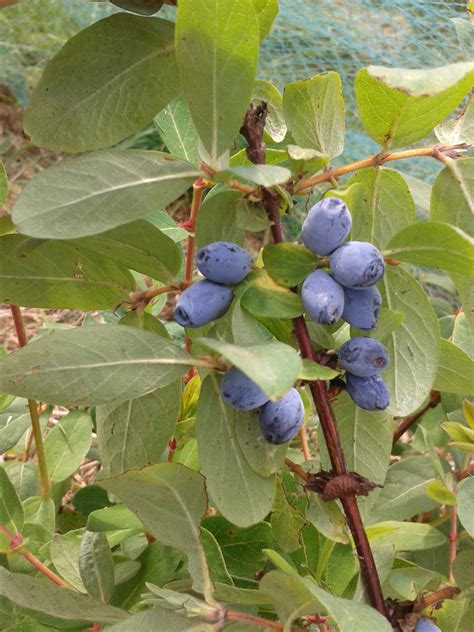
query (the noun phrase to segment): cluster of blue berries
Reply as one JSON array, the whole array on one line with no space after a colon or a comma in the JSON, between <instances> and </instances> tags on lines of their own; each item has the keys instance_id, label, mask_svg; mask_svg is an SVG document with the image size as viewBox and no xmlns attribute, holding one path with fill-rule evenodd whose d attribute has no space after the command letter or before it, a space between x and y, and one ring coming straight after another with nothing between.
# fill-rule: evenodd
<instances>
[{"instance_id":1,"label":"cluster of blue berries","mask_svg":"<svg viewBox=\"0 0 474 632\"><path fill-rule=\"evenodd\" d=\"M382 301L381 296L375 285L384 275L384 262L381 254L371 243L355 241L343 242L350 232L352 225L351 215L345 203L338 198L330 197L322 200L311 208L302 226L302 241L307 248L321 257L329 256L329 272L319 269L309 274L302 285L301 296L306 313L312 320L325 325L332 325L342 318L352 326L367 331L375 326ZM369 410L383 410L389 405L389 394L383 379L378 375L388 362L387 351L382 344L370 338L361 336L348 341L339 349L339 364L346 372L346 384L349 395L359 407Z\"/></svg>"},{"instance_id":2,"label":"cluster of blue berries","mask_svg":"<svg viewBox=\"0 0 474 632\"><path fill-rule=\"evenodd\" d=\"M251 410L261 407L260 416L260 427L263 437L270 443L279 445L288 442L298 431L304 421L304 406L300 394L295 388L291 388L282 399L272 402L258 386L236 367L232 367L225 375L221 383L221 392L223 400L232 407L241 410Z\"/></svg>"},{"instance_id":3,"label":"cluster of blue berries","mask_svg":"<svg viewBox=\"0 0 474 632\"><path fill-rule=\"evenodd\" d=\"M228 286L241 282L251 270L252 260L246 251L231 242L218 241L210 244L198 251L196 255L196 265L205 278L195 283L185 290L178 299L174 313L175 320L184 327L196 328L204 325L223 315L228 309L232 300L232 291ZM233 366L225 375L221 384L222 399L229 405L240 410L250 410L260 408L260 425L262 434L267 441L274 444L286 443L296 434L304 420L304 408L302 400L297 390L293 388L279 401L272 403L262 390L240 370Z\"/></svg>"},{"instance_id":4,"label":"cluster of blue berries","mask_svg":"<svg viewBox=\"0 0 474 632\"><path fill-rule=\"evenodd\" d=\"M233 297L233 293L229 286L239 283L247 276L251 269L252 260L249 254L237 245L231 242L218 241L201 248L197 253L195 258L198 269L205 278L188 287L179 297L174 312L174 318L182 327L195 328L203 326L225 314L229 308Z\"/></svg>"}]
</instances>

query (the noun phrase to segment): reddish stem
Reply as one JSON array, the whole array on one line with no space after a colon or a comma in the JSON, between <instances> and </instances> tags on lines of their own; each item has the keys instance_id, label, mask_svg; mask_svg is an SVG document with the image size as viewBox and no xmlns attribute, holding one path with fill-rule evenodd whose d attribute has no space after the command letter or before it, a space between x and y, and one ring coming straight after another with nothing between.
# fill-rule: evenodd
<instances>
[{"instance_id":1,"label":"reddish stem","mask_svg":"<svg viewBox=\"0 0 474 632\"><path fill-rule=\"evenodd\" d=\"M448 538L450 547L449 562L449 577L450 581L454 583L455 579L453 573L453 568L454 562L456 558L457 552L458 535L457 530L457 509L455 504L450 507L450 512L451 520L450 522L451 526L449 536Z\"/></svg>"},{"instance_id":2,"label":"reddish stem","mask_svg":"<svg viewBox=\"0 0 474 632\"><path fill-rule=\"evenodd\" d=\"M228 610L226 614L226 619L229 621L239 621L255 625L260 627L267 628L281 632L283 632L284 628L283 624L256 616L241 612L233 611Z\"/></svg>"},{"instance_id":3,"label":"reddish stem","mask_svg":"<svg viewBox=\"0 0 474 632\"><path fill-rule=\"evenodd\" d=\"M395 444L407 430L423 416L429 409L437 406L440 401L440 392L432 390L428 400L425 404L416 411L402 420L397 427L394 433L393 444Z\"/></svg>"}]
</instances>

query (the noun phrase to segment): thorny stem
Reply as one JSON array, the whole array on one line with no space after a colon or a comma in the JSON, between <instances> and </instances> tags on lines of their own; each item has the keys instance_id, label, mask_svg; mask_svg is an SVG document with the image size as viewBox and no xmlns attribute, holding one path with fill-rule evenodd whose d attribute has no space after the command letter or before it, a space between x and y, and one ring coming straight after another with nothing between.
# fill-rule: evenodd
<instances>
[{"instance_id":1,"label":"thorny stem","mask_svg":"<svg viewBox=\"0 0 474 632\"><path fill-rule=\"evenodd\" d=\"M428 401L421 407L413 413L401 420L394 433L393 440L393 444L397 443L403 434L426 413L429 409L437 406L440 401L440 392L433 390L430 393Z\"/></svg>"},{"instance_id":2,"label":"thorny stem","mask_svg":"<svg viewBox=\"0 0 474 632\"><path fill-rule=\"evenodd\" d=\"M0 532L4 534L9 540L9 547L11 551L19 554L35 568L57 585L63 587L67 584L57 575L42 563L39 559L26 549L20 548L22 543L22 538L20 534L13 534L2 524L0 524Z\"/></svg>"},{"instance_id":3,"label":"thorny stem","mask_svg":"<svg viewBox=\"0 0 474 632\"><path fill-rule=\"evenodd\" d=\"M28 399L28 404L31 420L31 425L34 438L41 485L41 495L45 497L49 496L50 490L50 485L47 471L43 440L39 417L38 406L36 400ZM24 347L27 343L27 338L20 307L11 303L10 307L19 345L20 347Z\"/></svg>"}]
</instances>

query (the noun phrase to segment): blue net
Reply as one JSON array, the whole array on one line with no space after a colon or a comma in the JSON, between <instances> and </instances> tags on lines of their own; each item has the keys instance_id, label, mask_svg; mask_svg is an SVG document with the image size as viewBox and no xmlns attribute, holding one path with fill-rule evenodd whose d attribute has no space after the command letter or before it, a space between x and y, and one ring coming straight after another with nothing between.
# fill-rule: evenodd
<instances>
[{"instance_id":1,"label":"blue net","mask_svg":"<svg viewBox=\"0 0 474 632\"><path fill-rule=\"evenodd\" d=\"M347 134L345 160L356 159L378 150L376 146L364 133L357 115L357 108L353 90L354 78L359 68L372 64L416 68L437 66L462 60L462 55L452 18L467 16L466 2L457 0L309 0L280 0L280 12L270 35L264 42L260 58L259 77L271 80L282 89L285 82L309 77L319 72L334 70L341 75L345 93ZM22 104L26 103L29 85L38 78L41 66L62 44L65 40L79 30L116 9L106 2L90 2L86 0L29 0L0 12L0 83L7 83ZM435 166L434 161L420 160L411 163L411 174L429 179ZM173 17L174 9L165 6L164 13L167 17Z\"/></svg>"}]
</instances>

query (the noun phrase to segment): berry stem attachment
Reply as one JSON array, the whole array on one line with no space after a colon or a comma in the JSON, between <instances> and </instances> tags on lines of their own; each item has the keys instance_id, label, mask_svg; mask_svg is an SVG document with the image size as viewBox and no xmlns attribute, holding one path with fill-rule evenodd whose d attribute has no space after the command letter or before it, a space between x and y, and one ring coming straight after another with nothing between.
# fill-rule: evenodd
<instances>
[{"instance_id":1,"label":"berry stem attachment","mask_svg":"<svg viewBox=\"0 0 474 632\"><path fill-rule=\"evenodd\" d=\"M40 492L42 497L48 497L50 493L50 484L47 470L42 433L39 418L38 405L36 401L32 399L28 399L28 404L31 421L31 426L34 438L40 478ZM19 346L24 347L28 341L20 307L11 303L10 308Z\"/></svg>"}]
</instances>

